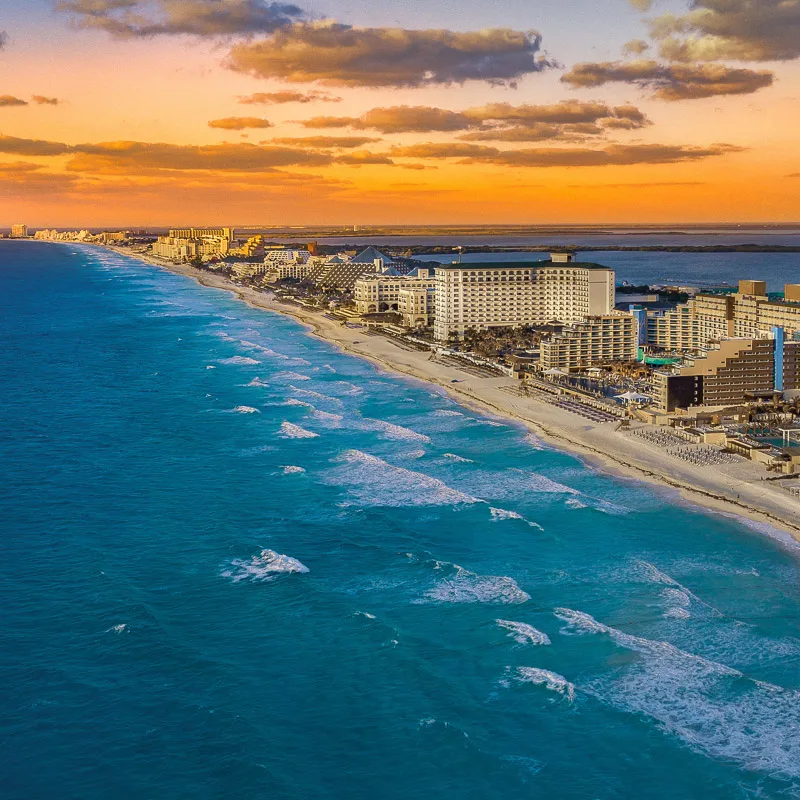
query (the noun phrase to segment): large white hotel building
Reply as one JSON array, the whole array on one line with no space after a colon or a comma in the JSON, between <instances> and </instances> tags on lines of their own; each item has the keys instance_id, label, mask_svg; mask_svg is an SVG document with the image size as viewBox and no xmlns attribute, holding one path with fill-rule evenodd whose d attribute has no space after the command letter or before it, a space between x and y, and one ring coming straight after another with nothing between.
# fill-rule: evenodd
<instances>
[{"instance_id":1,"label":"large white hotel building","mask_svg":"<svg viewBox=\"0 0 800 800\"><path fill-rule=\"evenodd\" d=\"M441 341L463 336L468 329L484 330L494 327L508 327L554 323L570 325L591 316L609 315L613 310L615 302L615 276L613 270L599 265L576 262L572 253L553 253L548 261L532 262L454 263L436 268L434 337Z\"/></svg>"}]
</instances>

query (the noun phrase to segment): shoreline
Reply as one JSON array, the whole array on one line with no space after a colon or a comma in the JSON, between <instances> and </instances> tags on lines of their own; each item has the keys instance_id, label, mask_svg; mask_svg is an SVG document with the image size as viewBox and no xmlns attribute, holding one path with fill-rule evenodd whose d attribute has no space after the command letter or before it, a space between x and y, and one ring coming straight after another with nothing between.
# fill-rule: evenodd
<instances>
[{"instance_id":1,"label":"shoreline","mask_svg":"<svg viewBox=\"0 0 800 800\"><path fill-rule=\"evenodd\" d=\"M452 366L429 360L429 352L403 349L384 336L367 336L363 329L347 328L319 313L279 301L274 294L235 284L225 277L186 265L173 264L112 247L103 247L113 252L191 278L204 287L228 291L251 307L292 317L312 335L336 346L340 351L366 360L390 373L399 374L437 386L462 405L522 425L545 444L577 456L589 464L615 476L642 481L665 490L677 492L682 501L710 510L778 528L800 543L800 500L756 477L759 468L750 462L709 471L671 457L662 451L628 435L614 431L611 423L599 425L536 399L518 396L506 390L515 388L519 383L510 377L479 378Z\"/></svg>"}]
</instances>

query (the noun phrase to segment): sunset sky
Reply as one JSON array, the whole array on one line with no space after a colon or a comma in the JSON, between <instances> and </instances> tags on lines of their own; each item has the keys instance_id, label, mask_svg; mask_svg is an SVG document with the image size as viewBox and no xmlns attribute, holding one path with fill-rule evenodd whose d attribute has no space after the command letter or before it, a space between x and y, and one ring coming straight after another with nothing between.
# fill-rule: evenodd
<instances>
[{"instance_id":1,"label":"sunset sky","mask_svg":"<svg viewBox=\"0 0 800 800\"><path fill-rule=\"evenodd\" d=\"M438 0L299 0L300 5L241 0L28 0L3 6L0 43L0 225L26 221L31 227L251 224L727 222L800 220L800 0Z\"/></svg>"}]
</instances>

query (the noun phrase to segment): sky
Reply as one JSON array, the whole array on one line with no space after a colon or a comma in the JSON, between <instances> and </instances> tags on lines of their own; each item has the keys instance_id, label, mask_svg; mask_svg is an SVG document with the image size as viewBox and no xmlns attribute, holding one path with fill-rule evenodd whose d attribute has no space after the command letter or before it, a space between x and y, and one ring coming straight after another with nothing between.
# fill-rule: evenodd
<instances>
[{"instance_id":1,"label":"sky","mask_svg":"<svg viewBox=\"0 0 800 800\"><path fill-rule=\"evenodd\" d=\"M0 225L115 227L187 225L552 224L767 222L800 222L800 0L438 0L297 0L290 2L244 0L0 0Z\"/></svg>"}]
</instances>

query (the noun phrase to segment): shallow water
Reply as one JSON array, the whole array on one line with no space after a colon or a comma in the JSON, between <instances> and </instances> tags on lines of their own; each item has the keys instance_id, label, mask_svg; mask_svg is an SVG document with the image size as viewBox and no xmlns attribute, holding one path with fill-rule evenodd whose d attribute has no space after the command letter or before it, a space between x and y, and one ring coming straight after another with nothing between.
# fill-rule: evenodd
<instances>
[{"instance_id":1,"label":"shallow water","mask_svg":"<svg viewBox=\"0 0 800 800\"><path fill-rule=\"evenodd\" d=\"M249 308L228 294L108 252L67 246L1 243L0 309L6 369L0 387L2 645L0 652L1 783L4 797L118 798L416 798L714 798L791 797L800 792L800 601L798 549L776 532L685 506L674 495L588 468L570 455L540 445L525 431L460 407L430 386L390 375L308 336L292 319Z\"/></svg>"}]
</instances>

